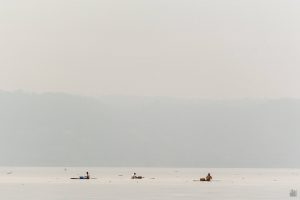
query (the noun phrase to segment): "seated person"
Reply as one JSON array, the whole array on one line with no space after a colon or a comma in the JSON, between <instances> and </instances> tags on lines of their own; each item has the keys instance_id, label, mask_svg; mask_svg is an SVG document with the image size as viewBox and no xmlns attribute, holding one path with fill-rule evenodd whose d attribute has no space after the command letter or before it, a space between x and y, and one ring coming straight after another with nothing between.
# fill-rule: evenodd
<instances>
[{"instance_id":1,"label":"seated person","mask_svg":"<svg viewBox=\"0 0 300 200\"><path fill-rule=\"evenodd\" d=\"M86 172L87 175L85 176L81 176L78 178L83 179L90 179L90 177L89 172Z\"/></svg>"},{"instance_id":2,"label":"seated person","mask_svg":"<svg viewBox=\"0 0 300 200\"><path fill-rule=\"evenodd\" d=\"M142 179L144 177L140 176L137 176L136 173L134 173L131 178L134 179Z\"/></svg>"},{"instance_id":3,"label":"seated person","mask_svg":"<svg viewBox=\"0 0 300 200\"><path fill-rule=\"evenodd\" d=\"M208 175L206 177L206 181L211 181L212 179L212 177L209 172Z\"/></svg>"},{"instance_id":4,"label":"seated person","mask_svg":"<svg viewBox=\"0 0 300 200\"><path fill-rule=\"evenodd\" d=\"M131 178L134 179L137 177L136 174L137 173L134 173Z\"/></svg>"},{"instance_id":5,"label":"seated person","mask_svg":"<svg viewBox=\"0 0 300 200\"><path fill-rule=\"evenodd\" d=\"M207 178L200 178L200 181L211 181L212 179L212 177L209 172L207 176L205 177Z\"/></svg>"},{"instance_id":6,"label":"seated person","mask_svg":"<svg viewBox=\"0 0 300 200\"><path fill-rule=\"evenodd\" d=\"M86 172L86 174L87 174L85 178L87 179L91 179L90 178L89 172Z\"/></svg>"}]
</instances>

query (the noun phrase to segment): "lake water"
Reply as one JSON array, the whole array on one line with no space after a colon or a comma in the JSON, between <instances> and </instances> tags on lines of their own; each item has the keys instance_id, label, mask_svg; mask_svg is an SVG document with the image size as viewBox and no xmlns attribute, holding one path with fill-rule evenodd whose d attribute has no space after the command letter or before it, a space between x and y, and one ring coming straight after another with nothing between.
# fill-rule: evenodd
<instances>
[{"instance_id":1,"label":"lake water","mask_svg":"<svg viewBox=\"0 0 300 200\"><path fill-rule=\"evenodd\" d=\"M226 199L230 200L255 199L271 200L300 199L299 197L290 197L289 193L291 189L300 190L300 169L224 169L178 168L74 168L55 167L47 168L46 167L38 168L2 167L0 170L0 189L1 199L10 200L97 200L101 199L110 200L133 200L137 199L150 200L202 199L209 200L222 200ZM70 177L78 177L85 174L86 170L90 172L91 176L98 179L84 180L71 180ZM198 181L200 177L205 177L209 171L213 177L213 182L202 182ZM133 172L146 177L141 180L134 180L130 179Z\"/></svg>"}]
</instances>

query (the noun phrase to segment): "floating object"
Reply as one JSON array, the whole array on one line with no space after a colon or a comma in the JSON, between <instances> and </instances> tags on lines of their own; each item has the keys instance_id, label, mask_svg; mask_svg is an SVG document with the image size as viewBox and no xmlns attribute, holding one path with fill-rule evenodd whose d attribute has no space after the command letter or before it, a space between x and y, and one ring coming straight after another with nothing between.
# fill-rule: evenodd
<instances>
[{"instance_id":1,"label":"floating object","mask_svg":"<svg viewBox=\"0 0 300 200\"><path fill-rule=\"evenodd\" d=\"M79 177L73 177L69 179L73 179L82 180L97 179L98 178L88 178L81 176Z\"/></svg>"},{"instance_id":2,"label":"floating object","mask_svg":"<svg viewBox=\"0 0 300 200\"><path fill-rule=\"evenodd\" d=\"M141 179L145 177L139 176L137 176L136 173L134 173L131 178L132 179Z\"/></svg>"},{"instance_id":3,"label":"floating object","mask_svg":"<svg viewBox=\"0 0 300 200\"><path fill-rule=\"evenodd\" d=\"M207 178L200 178L200 181L208 181L208 182L212 180L212 177L209 172L207 176L205 177Z\"/></svg>"},{"instance_id":4,"label":"floating object","mask_svg":"<svg viewBox=\"0 0 300 200\"><path fill-rule=\"evenodd\" d=\"M78 177L74 178L70 178L73 179L91 179L89 173L90 172L86 172L86 176L80 176L77 178Z\"/></svg>"},{"instance_id":5,"label":"floating object","mask_svg":"<svg viewBox=\"0 0 300 200\"><path fill-rule=\"evenodd\" d=\"M73 179L88 179L88 178L81 176L76 178L70 178Z\"/></svg>"},{"instance_id":6,"label":"floating object","mask_svg":"<svg viewBox=\"0 0 300 200\"><path fill-rule=\"evenodd\" d=\"M139 176L132 176L131 179L143 179L145 177Z\"/></svg>"}]
</instances>

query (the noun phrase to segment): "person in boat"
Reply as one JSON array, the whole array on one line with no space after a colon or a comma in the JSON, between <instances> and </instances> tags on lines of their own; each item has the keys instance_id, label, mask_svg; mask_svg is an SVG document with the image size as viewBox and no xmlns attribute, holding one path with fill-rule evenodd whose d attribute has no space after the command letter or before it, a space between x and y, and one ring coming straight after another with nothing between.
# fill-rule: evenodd
<instances>
[{"instance_id":1,"label":"person in boat","mask_svg":"<svg viewBox=\"0 0 300 200\"><path fill-rule=\"evenodd\" d=\"M131 178L134 179L137 177L135 172L134 172Z\"/></svg>"},{"instance_id":2,"label":"person in boat","mask_svg":"<svg viewBox=\"0 0 300 200\"><path fill-rule=\"evenodd\" d=\"M212 177L209 172L208 175L206 177L206 181L211 181L212 179Z\"/></svg>"},{"instance_id":3,"label":"person in boat","mask_svg":"<svg viewBox=\"0 0 300 200\"><path fill-rule=\"evenodd\" d=\"M200 178L200 181L208 181L208 182L212 180L212 177L209 172L207 176L205 177L207 178Z\"/></svg>"},{"instance_id":4,"label":"person in boat","mask_svg":"<svg viewBox=\"0 0 300 200\"><path fill-rule=\"evenodd\" d=\"M131 178L134 179L142 179L144 177L140 176L137 176L136 173L134 173Z\"/></svg>"},{"instance_id":5,"label":"person in boat","mask_svg":"<svg viewBox=\"0 0 300 200\"><path fill-rule=\"evenodd\" d=\"M91 179L90 178L89 172L86 172L86 174L87 174L85 178L87 179Z\"/></svg>"},{"instance_id":6,"label":"person in boat","mask_svg":"<svg viewBox=\"0 0 300 200\"><path fill-rule=\"evenodd\" d=\"M86 176L80 176L77 178L78 177L74 178L70 178L73 179L90 179L90 177L89 172L86 172Z\"/></svg>"}]
</instances>

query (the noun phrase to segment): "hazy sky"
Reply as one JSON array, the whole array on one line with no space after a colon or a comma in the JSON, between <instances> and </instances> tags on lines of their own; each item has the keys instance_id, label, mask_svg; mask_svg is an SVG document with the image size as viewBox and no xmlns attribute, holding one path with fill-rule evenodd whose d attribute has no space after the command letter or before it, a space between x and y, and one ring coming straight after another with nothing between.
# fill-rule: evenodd
<instances>
[{"instance_id":1,"label":"hazy sky","mask_svg":"<svg viewBox=\"0 0 300 200\"><path fill-rule=\"evenodd\" d=\"M21 90L37 92L65 92L92 96L105 95L133 95L211 98L224 98L265 97L269 98L286 97L300 97L300 1L296 0L157 0L19 0L0 0L0 90Z\"/></svg>"}]
</instances>

